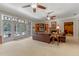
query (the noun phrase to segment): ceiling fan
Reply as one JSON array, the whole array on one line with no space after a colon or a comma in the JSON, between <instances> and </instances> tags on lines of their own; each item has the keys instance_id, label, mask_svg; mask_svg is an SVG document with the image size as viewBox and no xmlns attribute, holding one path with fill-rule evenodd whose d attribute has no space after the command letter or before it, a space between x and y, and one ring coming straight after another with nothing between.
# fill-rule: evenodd
<instances>
[{"instance_id":1,"label":"ceiling fan","mask_svg":"<svg viewBox=\"0 0 79 59\"><path fill-rule=\"evenodd\" d=\"M33 9L34 14L35 13L37 8L44 9L45 11L46 7L45 6L38 4L30 4L28 5L22 6L22 8L32 7Z\"/></svg>"},{"instance_id":2,"label":"ceiling fan","mask_svg":"<svg viewBox=\"0 0 79 59\"><path fill-rule=\"evenodd\" d=\"M50 14L54 12L55 11L50 11L49 13L48 11L46 18L49 20L54 18L55 17L57 16L49 16Z\"/></svg>"}]
</instances>

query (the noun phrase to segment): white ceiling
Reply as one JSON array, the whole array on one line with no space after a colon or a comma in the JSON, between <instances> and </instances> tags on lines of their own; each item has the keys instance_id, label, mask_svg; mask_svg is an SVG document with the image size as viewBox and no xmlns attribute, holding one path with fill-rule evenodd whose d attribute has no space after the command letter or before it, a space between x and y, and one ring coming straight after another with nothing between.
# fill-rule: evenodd
<instances>
[{"instance_id":1,"label":"white ceiling","mask_svg":"<svg viewBox=\"0 0 79 59\"><path fill-rule=\"evenodd\" d=\"M10 9L14 9L15 11L19 11L21 13L25 15L27 15L33 18L40 19L40 18L43 18L46 17L47 14L47 12L54 11L51 15L55 15L56 17L58 17L58 18L71 17L79 13L79 4L78 3L39 3L44 6L48 8L45 10L38 9L36 13L33 13L33 11L31 7L28 7L28 8L22 8L22 6L24 6L24 5L28 5L29 3L7 3L7 4L3 4L3 5L5 5L6 7L9 7ZM30 4L32 4L30 3ZM2 4L1 5L2 5Z\"/></svg>"}]
</instances>

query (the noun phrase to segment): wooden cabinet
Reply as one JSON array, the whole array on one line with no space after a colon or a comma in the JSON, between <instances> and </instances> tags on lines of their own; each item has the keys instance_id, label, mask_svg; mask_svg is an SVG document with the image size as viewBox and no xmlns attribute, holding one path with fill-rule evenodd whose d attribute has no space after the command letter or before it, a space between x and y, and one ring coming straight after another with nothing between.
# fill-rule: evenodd
<instances>
[{"instance_id":1,"label":"wooden cabinet","mask_svg":"<svg viewBox=\"0 0 79 59\"><path fill-rule=\"evenodd\" d=\"M49 28L48 24L40 23L36 24L35 25L35 32L48 32L48 28L49 30L48 26Z\"/></svg>"},{"instance_id":2,"label":"wooden cabinet","mask_svg":"<svg viewBox=\"0 0 79 59\"><path fill-rule=\"evenodd\" d=\"M39 24L35 24L35 32L39 32Z\"/></svg>"},{"instance_id":3,"label":"wooden cabinet","mask_svg":"<svg viewBox=\"0 0 79 59\"><path fill-rule=\"evenodd\" d=\"M47 32L49 31L49 27L48 24L45 24L46 33Z\"/></svg>"}]
</instances>

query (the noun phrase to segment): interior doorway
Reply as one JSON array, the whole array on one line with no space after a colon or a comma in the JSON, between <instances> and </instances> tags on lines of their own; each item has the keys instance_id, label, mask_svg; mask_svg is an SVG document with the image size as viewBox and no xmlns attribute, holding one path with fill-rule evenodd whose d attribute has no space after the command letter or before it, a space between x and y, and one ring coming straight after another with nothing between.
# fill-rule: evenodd
<instances>
[{"instance_id":1,"label":"interior doorway","mask_svg":"<svg viewBox=\"0 0 79 59\"><path fill-rule=\"evenodd\" d=\"M73 22L64 22L64 32L67 34L65 35L72 36L73 34Z\"/></svg>"}]
</instances>

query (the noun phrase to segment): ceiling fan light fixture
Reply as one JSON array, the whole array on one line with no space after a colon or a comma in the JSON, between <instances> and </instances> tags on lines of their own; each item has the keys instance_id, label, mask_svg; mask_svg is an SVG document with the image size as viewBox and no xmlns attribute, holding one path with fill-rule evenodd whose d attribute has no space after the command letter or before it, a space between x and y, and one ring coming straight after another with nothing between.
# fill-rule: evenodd
<instances>
[{"instance_id":1,"label":"ceiling fan light fixture","mask_svg":"<svg viewBox=\"0 0 79 59\"><path fill-rule=\"evenodd\" d=\"M32 4L31 7L33 8L37 8L37 4Z\"/></svg>"},{"instance_id":2,"label":"ceiling fan light fixture","mask_svg":"<svg viewBox=\"0 0 79 59\"><path fill-rule=\"evenodd\" d=\"M50 20L50 17L47 17L48 20Z\"/></svg>"}]
</instances>

